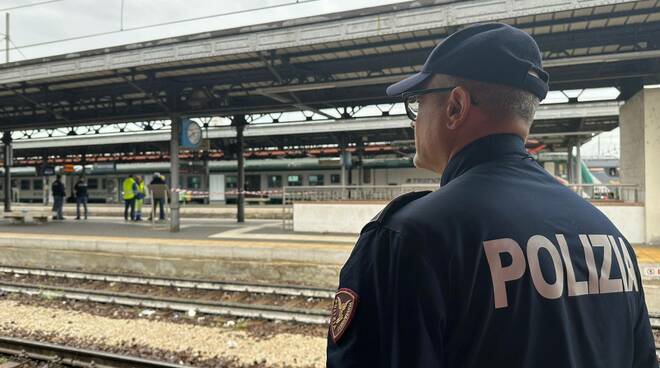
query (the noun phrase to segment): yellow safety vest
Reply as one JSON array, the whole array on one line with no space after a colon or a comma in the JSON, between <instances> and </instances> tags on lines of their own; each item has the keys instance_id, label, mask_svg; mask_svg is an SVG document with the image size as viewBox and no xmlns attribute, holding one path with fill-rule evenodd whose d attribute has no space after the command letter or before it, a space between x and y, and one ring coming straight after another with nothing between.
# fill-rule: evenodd
<instances>
[{"instance_id":1,"label":"yellow safety vest","mask_svg":"<svg viewBox=\"0 0 660 368\"><path fill-rule=\"evenodd\" d=\"M135 193L133 191L133 185L135 184L135 180L133 178L129 177L123 181L123 196L124 200L129 200L134 198L135 197Z\"/></svg>"},{"instance_id":2,"label":"yellow safety vest","mask_svg":"<svg viewBox=\"0 0 660 368\"><path fill-rule=\"evenodd\" d=\"M143 179L138 185L138 192L142 194L146 194L145 189L145 183Z\"/></svg>"}]
</instances>

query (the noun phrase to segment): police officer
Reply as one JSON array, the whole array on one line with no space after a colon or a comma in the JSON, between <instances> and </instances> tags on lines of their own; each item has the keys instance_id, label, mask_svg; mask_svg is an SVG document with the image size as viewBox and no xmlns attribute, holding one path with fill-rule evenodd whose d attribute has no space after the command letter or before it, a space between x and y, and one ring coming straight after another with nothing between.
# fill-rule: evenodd
<instances>
[{"instance_id":1,"label":"police officer","mask_svg":"<svg viewBox=\"0 0 660 368\"><path fill-rule=\"evenodd\" d=\"M57 174L55 180L52 184L51 188L51 192L53 197L53 207L52 209L54 213L53 220L64 220L63 213L63 206L66 195L65 187L61 180L62 178L60 174Z\"/></svg>"},{"instance_id":2,"label":"police officer","mask_svg":"<svg viewBox=\"0 0 660 368\"><path fill-rule=\"evenodd\" d=\"M555 179L526 154L525 145L536 107L548 92L548 74L542 69L540 52L534 40L524 32L504 24L494 23L466 27L447 38L432 51L421 72L387 88L388 95L403 95L408 115L415 123L416 166L441 174L441 188L433 192L414 192L395 199L365 227L340 276L340 285L333 304L327 354L327 367L611 367L657 367L655 348L634 250L622 234L603 214Z\"/></svg>"},{"instance_id":3,"label":"police officer","mask_svg":"<svg viewBox=\"0 0 660 368\"><path fill-rule=\"evenodd\" d=\"M81 220L80 208L82 203L84 210L84 219L87 220L88 216L88 210L87 206L89 197L88 190L88 185L85 177L81 175L79 179L74 186L74 190L76 199L76 213L77 215L76 220Z\"/></svg>"}]
</instances>

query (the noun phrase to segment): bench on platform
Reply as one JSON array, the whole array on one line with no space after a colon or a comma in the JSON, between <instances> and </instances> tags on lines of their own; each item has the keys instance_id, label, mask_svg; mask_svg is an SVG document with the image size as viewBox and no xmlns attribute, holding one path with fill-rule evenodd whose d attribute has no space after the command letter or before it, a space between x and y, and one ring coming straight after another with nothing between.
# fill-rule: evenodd
<instances>
[{"instance_id":1,"label":"bench on platform","mask_svg":"<svg viewBox=\"0 0 660 368\"><path fill-rule=\"evenodd\" d=\"M47 223L49 218L53 214L49 211L33 211L23 210L19 211L3 212L3 218L8 219L13 223Z\"/></svg>"}]
</instances>

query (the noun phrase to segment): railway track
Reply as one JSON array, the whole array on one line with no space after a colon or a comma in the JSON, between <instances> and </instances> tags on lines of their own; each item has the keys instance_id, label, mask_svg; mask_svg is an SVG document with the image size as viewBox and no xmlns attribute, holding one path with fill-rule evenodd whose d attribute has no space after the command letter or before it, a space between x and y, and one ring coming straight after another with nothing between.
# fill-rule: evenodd
<instances>
[{"instance_id":1,"label":"railway track","mask_svg":"<svg viewBox=\"0 0 660 368\"><path fill-rule=\"evenodd\" d=\"M251 318L257 318L317 324L327 324L329 312L325 310L313 309L291 308L281 306L259 305L254 304L191 300L176 298L166 298L132 294L53 286L0 281L0 290L10 293L18 293L28 295L39 295L49 297L130 306L172 310L184 312L193 310L200 313Z\"/></svg>"},{"instance_id":2,"label":"railway track","mask_svg":"<svg viewBox=\"0 0 660 368\"><path fill-rule=\"evenodd\" d=\"M21 275L52 277L81 280L86 280L112 282L142 285L147 285L221 291L255 293L289 296L311 297L315 298L330 299L334 298L335 290L283 285L265 285L242 283L233 283L205 280L197 280L174 278L149 277L129 275L80 272L76 271L54 270L7 266L0 266L0 272Z\"/></svg>"},{"instance_id":3,"label":"railway track","mask_svg":"<svg viewBox=\"0 0 660 368\"><path fill-rule=\"evenodd\" d=\"M187 366L123 355L78 348L55 344L8 337L0 337L0 353L23 358L27 357L34 360L56 363L65 366L88 368L187 368ZM18 364L19 367L23 365Z\"/></svg>"}]
</instances>

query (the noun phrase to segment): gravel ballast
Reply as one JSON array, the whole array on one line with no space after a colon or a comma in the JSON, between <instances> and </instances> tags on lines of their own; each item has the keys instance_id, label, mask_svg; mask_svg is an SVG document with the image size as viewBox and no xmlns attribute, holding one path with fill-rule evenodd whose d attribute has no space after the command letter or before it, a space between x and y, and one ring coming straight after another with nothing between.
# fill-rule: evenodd
<instances>
[{"instance_id":1,"label":"gravel ballast","mask_svg":"<svg viewBox=\"0 0 660 368\"><path fill-rule=\"evenodd\" d=\"M159 351L158 356L168 356L165 352L184 353L184 361L193 358L199 362L215 360L225 362L220 366L234 367L249 366L278 367L324 367L326 340L324 336L315 337L308 334L283 333L256 335L230 322L220 326L205 326L142 318L134 318L126 319L101 316L74 310L66 310L35 305L28 305L20 301L3 298L0 302L0 333L15 337L17 333L44 336L50 336L50 341L56 338L74 340L79 343L90 342L97 345L120 347L135 346L138 350ZM180 359L176 353L171 359ZM205 364L198 366L213 366Z\"/></svg>"}]
</instances>

